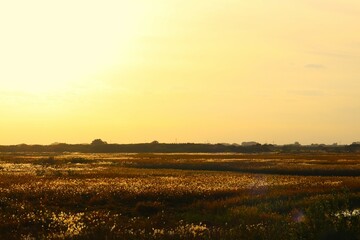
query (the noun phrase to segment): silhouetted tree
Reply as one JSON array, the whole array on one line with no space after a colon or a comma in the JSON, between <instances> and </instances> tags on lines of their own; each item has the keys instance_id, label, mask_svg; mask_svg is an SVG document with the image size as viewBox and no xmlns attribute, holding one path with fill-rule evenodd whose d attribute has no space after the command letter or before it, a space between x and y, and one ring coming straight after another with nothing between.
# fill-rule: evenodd
<instances>
[{"instance_id":1,"label":"silhouetted tree","mask_svg":"<svg viewBox=\"0 0 360 240\"><path fill-rule=\"evenodd\" d=\"M107 144L107 142L100 139L96 139L92 141L91 145L103 145Z\"/></svg>"}]
</instances>

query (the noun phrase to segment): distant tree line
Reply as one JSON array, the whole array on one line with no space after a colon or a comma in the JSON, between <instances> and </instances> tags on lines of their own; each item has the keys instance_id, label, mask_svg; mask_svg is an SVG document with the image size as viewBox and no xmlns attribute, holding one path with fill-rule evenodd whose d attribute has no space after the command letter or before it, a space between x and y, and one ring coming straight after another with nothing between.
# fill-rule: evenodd
<instances>
[{"instance_id":1,"label":"distant tree line","mask_svg":"<svg viewBox=\"0 0 360 240\"><path fill-rule=\"evenodd\" d=\"M331 145L320 144L302 145L298 143L285 145L261 144L248 144L248 143L240 145L236 144L211 144L189 143L181 143L177 144L161 143L154 141L150 143L128 144L110 144L100 139L96 139L90 144L73 144L59 143L48 145L30 145L24 144L16 145L0 146L0 152L71 152L94 153L227 153L261 153L278 152L291 153L314 152L332 152L337 153L360 152L360 142L355 142L349 145L339 145L335 144Z\"/></svg>"}]
</instances>

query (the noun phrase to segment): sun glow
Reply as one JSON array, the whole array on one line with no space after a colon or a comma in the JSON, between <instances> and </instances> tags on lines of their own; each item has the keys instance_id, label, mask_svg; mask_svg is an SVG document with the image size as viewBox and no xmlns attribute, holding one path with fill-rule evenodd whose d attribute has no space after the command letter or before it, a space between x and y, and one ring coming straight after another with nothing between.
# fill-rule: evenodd
<instances>
[{"instance_id":1,"label":"sun glow","mask_svg":"<svg viewBox=\"0 0 360 240\"><path fill-rule=\"evenodd\" d=\"M261 142L289 143L297 141L304 143L350 143L357 140L360 133L359 71L360 57L360 32L358 28L360 5L358 0L312 0L296 1L274 0L261 1L215 0L184 1L176 0L65 0L59 1L37 0L0 1L0 131L3 137L0 143L15 143L87 142L96 137L113 142L144 142L156 140L163 142L183 141L206 142L239 142L250 140Z\"/></svg>"},{"instance_id":2,"label":"sun glow","mask_svg":"<svg viewBox=\"0 0 360 240\"><path fill-rule=\"evenodd\" d=\"M136 8L136 4L129 1L106 1L102 2L76 1L52 1L36 0L34 1L8 1L0 3L0 23L2 31L0 63L2 67L0 74L0 87L2 91L16 91L33 94L54 94L61 93L76 85L89 80L90 76L106 70L114 65L120 66L126 62L127 52L138 28L138 23L141 19L141 12Z\"/></svg>"}]
</instances>

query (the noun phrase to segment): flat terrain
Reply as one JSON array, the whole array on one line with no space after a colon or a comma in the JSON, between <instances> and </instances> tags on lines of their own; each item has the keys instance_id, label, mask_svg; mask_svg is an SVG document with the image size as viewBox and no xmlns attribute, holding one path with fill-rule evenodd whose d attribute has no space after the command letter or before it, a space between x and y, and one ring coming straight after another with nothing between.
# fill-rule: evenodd
<instances>
[{"instance_id":1,"label":"flat terrain","mask_svg":"<svg viewBox=\"0 0 360 240\"><path fill-rule=\"evenodd\" d=\"M7 153L0 153L0 239L7 239L333 239L360 239L360 154L324 154L318 153L298 154L101 154Z\"/></svg>"}]
</instances>

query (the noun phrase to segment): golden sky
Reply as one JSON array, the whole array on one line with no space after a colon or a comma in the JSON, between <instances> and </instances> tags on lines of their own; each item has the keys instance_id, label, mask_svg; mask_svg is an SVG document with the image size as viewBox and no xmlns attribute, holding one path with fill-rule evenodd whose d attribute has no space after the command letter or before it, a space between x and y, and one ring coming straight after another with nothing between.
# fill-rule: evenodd
<instances>
[{"instance_id":1,"label":"golden sky","mask_svg":"<svg viewBox=\"0 0 360 240\"><path fill-rule=\"evenodd\" d=\"M88 143L97 137L112 143L148 142L155 140L162 142L220 142L237 143L253 140L263 143L290 143L297 141L304 144L313 143L349 143L360 140L360 0L354 0L201 0L195 1L173 0L64 0L60 1L38 0L0 1L0 144L38 143L49 144L53 142Z\"/></svg>"}]
</instances>

